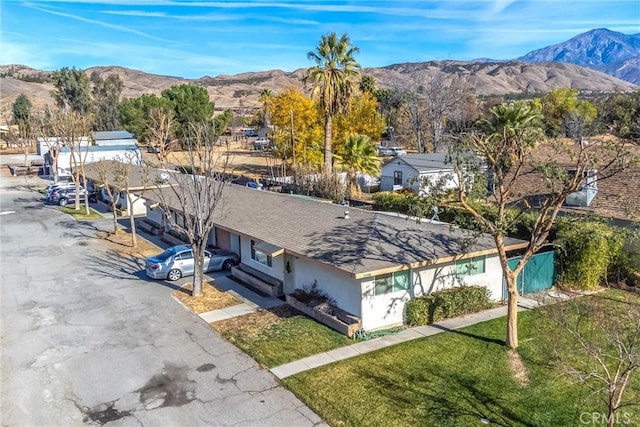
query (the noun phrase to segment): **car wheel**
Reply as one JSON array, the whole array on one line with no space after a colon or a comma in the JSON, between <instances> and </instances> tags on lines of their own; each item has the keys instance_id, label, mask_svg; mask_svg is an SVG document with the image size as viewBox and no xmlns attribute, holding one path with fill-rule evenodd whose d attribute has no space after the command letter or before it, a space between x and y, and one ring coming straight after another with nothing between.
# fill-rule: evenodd
<instances>
[{"instance_id":1,"label":"car wheel","mask_svg":"<svg viewBox=\"0 0 640 427\"><path fill-rule=\"evenodd\" d=\"M234 266L234 262L230 259L226 259L228 260L225 260L222 266L223 270L229 270Z\"/></svg>"},{"instance_id":2,"label":"car wheel","mask_svg":"<svg viewBox=\"0 0 640 427\"><path fill-rule=\"evenodd\" d=\"M61 206L66 206L68 203L67 199L63 198L61 199L60 199L58 203L60 207Z\"/></svg>"},{"instance_id":3,"label":"car wheel","mask_svg":"<svg viewBox=\"0 0 640 427\"><path fill-rule=\"evenodd\" d=\"M182 274L180 270L176 269L171 269L173 270L170 270L167 276L167 279L170 281L175 281L181 278L182 276Z\"/></svg>"}]
</instances>

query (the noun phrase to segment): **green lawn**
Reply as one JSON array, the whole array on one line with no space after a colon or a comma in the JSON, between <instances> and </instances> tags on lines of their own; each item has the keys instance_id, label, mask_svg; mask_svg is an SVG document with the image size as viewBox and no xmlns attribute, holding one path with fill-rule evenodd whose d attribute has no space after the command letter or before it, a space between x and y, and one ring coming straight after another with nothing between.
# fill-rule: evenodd
<instances>
[{"instance_id":1,"label":"green lawn","mask_svg":"<svg viewBox=\"0 0 640 427\"><path fill-rule=\"evenodd\" d=\"M57 207L61 212L69 214L75 218L79 220L92 219L98 219L102 217L98 212L91 208L90 209L90 215L85 215L85 209L84 204L80 204L80 210L76 211L73 204L68 205L63 207Z\"/></svg>"},{"instance_id":2,"label":"green lawn","mask_svg":"<svg viewBox=\"0 0 640 427\"><path fill-rule=\"evenodd\" d=\"M232 327L220 329L214 326L221 333L223 337L237 346L265 367L270 368L309 356L354 343L354 341L335 331L301 314L287 314L265 327L253 327L248 321L244 325L235 323Z\"/></svg>"},{"instance_id":3,"label":"green lawn","mask_svg":"<svg viewBox=\"0 0 640 427\"><path fill-rule=\"evenodd\" d=\"M604 412L603 406L598 404L588 390L571 382L568 378L558 376L559 372L550 362L553 353L550 349L557 329L537 311L520 312L519 325L520 345L519 352L528 373L528 384L519 383L508 369L509 350L502 344L505 334L505 319L498 319L463 329L401 344L284 379L283 383L332 426L476 426L483 425L482 419L491 421L490 425L505 426L581 426L580 415L584 412ZM640 408L632 407L623 409L629 413L632 426L640 419ZM640 379L637 375L628 392L640 397ZM620 292L606 292L610 300L620 298ZM636 304L640 303L640 298L625 293L623 298L632 298Z\"/></svg>"}]
</instances>

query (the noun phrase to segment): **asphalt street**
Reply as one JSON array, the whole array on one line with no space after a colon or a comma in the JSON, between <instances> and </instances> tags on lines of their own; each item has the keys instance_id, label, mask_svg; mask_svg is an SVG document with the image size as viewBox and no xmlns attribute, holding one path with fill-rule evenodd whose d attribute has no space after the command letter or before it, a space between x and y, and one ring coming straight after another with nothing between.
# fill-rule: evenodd
<instances>
[{"instance_id":1,"label":"asphalt street","mask_svg":"<svg viewBox=\"0 0 640 427\"><path fill-rule=\"evenodd\" d=\"M165 282L146 279L140 262L124 260L102 246L94 234L101 229L108 229L111 221L79 222L53 208L43 206L39 194L28 190L20 178L2 178L0 193L1 341L1 395L0 424L4 426L63 426L90 424L121 426L190 426L195 425L230 426L309 426L322 424L322 420L291 393L282 388L272 374L262 369L250 358L223 339L204 322L171 297L172 288Z\"/></svg>"}]
</instances>

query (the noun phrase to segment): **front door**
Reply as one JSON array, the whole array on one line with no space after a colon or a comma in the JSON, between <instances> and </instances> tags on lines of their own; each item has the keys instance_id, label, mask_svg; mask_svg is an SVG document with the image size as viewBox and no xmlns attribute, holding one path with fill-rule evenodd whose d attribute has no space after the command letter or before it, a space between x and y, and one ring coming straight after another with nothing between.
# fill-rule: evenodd
<instances>
[{"instance_id":1,"label":"front door","mask_svg":"<svg viewBox=\"0 0 640 427\"><path fill-rule=\"evenodd\" d=\"M231 245L230 232L216 227L215 229L216 247L227 250L231 250Z\"/></svg>"}]
</instances>

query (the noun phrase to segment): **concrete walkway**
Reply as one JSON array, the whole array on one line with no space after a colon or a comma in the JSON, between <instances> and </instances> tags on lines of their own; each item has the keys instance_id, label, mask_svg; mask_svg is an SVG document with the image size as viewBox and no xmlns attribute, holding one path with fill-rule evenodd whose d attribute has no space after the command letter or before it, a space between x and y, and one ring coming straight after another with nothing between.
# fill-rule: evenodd
<instances>
[{"instance_id":1,"label":"concrete walkway","mask_svg":"<svg viewBox=\"0 0 640 427\"><path fill-rule=\"evenodd\" d=\"M455 330L483 322L507 316L507 306L499 307L457 318L448 319L428 325L409 328L393 335L389 335L364 341L311 356L273 368L271 372L281 379L315 368L391 346L404 342L434 335L443 332ZM519 296L518 301L518 312L534 308L542 304L538 301L530 298ZM555 301L569 298L570 294L555 293L547 295Z\"/></svg>"}]
</instances>

